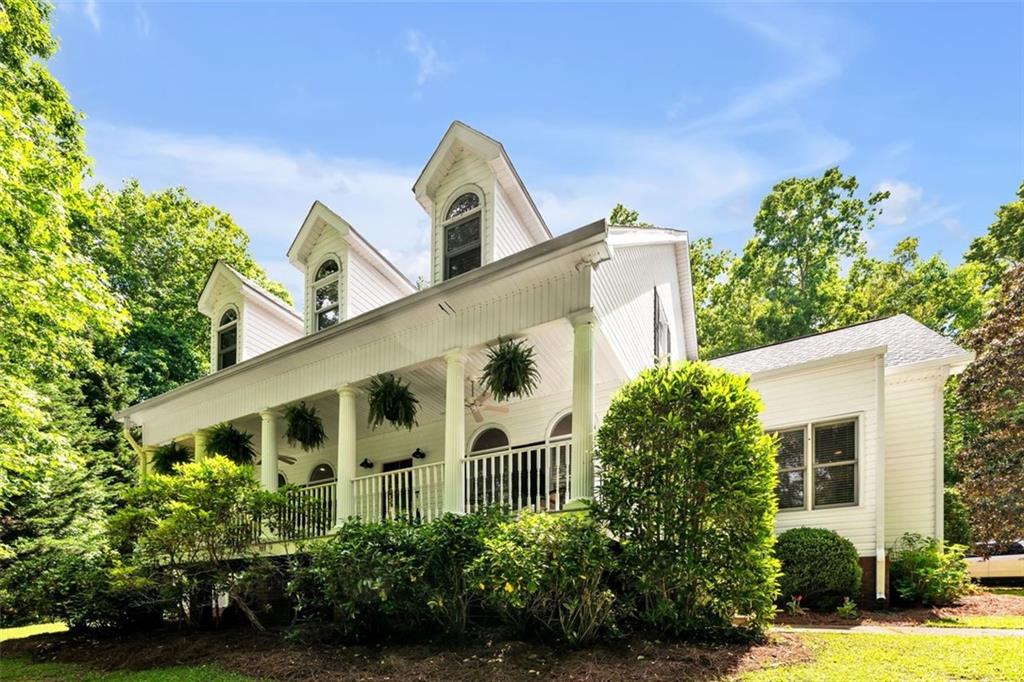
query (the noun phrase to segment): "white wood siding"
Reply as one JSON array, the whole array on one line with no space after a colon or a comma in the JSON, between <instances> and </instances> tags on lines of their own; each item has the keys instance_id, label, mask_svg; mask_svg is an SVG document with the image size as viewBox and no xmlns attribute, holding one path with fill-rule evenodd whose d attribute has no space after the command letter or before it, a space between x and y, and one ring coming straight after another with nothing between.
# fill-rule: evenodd
<instances>
[{"instance_id":1,"label":"white wood siding","mask_svg":"<svg viewBox=\"0 0 1024 682\"><path fill-rule=\"evenodd\" d=\"M494 214L494 260L499 259L527 248L535 243L526 228L520 220L513 206L505 192L497 184L495 193Z\"/></svg>"},{"instance_id":2,"label":"white wood siding","mask_svg":"<svg viewBox=\"0 0 1024 682\"><path fill-rule=\"evenodd\" d=\"M941 533L941 523L937 523L937 491L941 490L942 468L942 388L946 372L932 370L917 373L892 375L886 379L886 542L887 546L905 532L914 532L935 537Z\"/></svg>"},{"instance_id":3,"label":"white wood siding","mask_svg":"<svg viewBox=\"0 0 1024 682\"><path fill-rule=\"evenodd\" d=\"M255 296L251 296L245 301L243 319L244 335L243 351L239 360L249 359L285 344L302 336L302 325L295 318L285 318L286 313L269 310L267 306L260 304Z\"/></svg>"},{"instance_id":4,"label":"white wood siding","mask_svg":"<svg viewBox=\"0 0 1024 682\"><path fill-rule=\"evenodd\" d=\"M348 312L347 317L354 317L404 296L408 293L401 290L387 277L374 266L354 250L349 250L347 262L347 282L346 286L348 306Z\"/></svg>"},{"instance_id":5,"label":"white wood siding","mask_svg":"<svg viewBox=\"0 0 1024 682\"><path fill-rule=\"evenodd\" d=\"M669 320L673 360L684 359L681 352L683 339L679 295L678 276L674 248L671 244L615 248L611 261L600 264L593 275L594 308L601 326L630 377L635 375L654 363L654 289L656 288Z\"/></svg>"},{"instance_id":6,"label":"white wood siding","mask_svg":"<svg viewBox=\"0 0 1024 682\"><path fill-rule=\"evenodd\" d=\"M463 151L458 154L432 196L432 262L433 284L443 281L444 244L442 222L450 201L458 194L468 191L474 191L480 194L483 203L481 225L481 240L482 244L481 265L494 261L493 238L494 210L496 181L489 165L480 157Z\"/></svg>"},{"instance_id":7,"label":"white wood siding","mask_svg":"<svg viewBox=\"0 0 1024 682\"><path fill-rule=\"evenodd\" d=\"M379 373L408 367L440 356L453 347L469 348L493 341L498 337L543 324L590 306L589 278L574 270L538 281L536 272L525 271L468 291L454 292L448 300L456 312L446 315L434 301L394 319L394 323L368 325L354 329L330 343L324 343L297 353L284 355L252 369L192 391L168 403L138 413L147 443L160 443L184 433L328 391Z\"/></svg>"},{"instance_id":8,"label":"white wood siding","mask_svg":"<svg viewBox=\"0 0 1024 682\"><path fill-rule=\"evenodd\" d=\"M855 506L814 510L780 511L776 518L776 532L802 526L828 528L851 540L861 556L874 556L876 547L876 476L878 423L876 390L885 390L877 385L876 358L868 357L760 379L754 378L750 384L761 394L764 405L762 421L767 431L843 417L856 417L858 421L857 446L857 468L858 500Z\"/></svg>"}]
</instances>

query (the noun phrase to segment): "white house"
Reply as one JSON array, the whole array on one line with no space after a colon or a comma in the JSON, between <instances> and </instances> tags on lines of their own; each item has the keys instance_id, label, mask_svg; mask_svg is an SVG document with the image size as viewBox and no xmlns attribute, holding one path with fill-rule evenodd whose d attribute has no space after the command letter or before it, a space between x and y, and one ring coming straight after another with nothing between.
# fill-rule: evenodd
<instances>
[{"instance_id":1,"label":"white house","mask_svg":"<svg viewBox=\"0 0 1024 682\"><path fill-rule=\"evenodd\" d=\"M287 254L290 262L306 275L303 316L225 264L214 266L198 307L211 321L211 374L118 413L126 425L140 426L147 449L139 459L145 474L148 449L174 440L205 456L204 429L225 421L259 437L259 477L266 488L298 483L296 495L318 501L334 519L407 515L430 519L444 511L461 512L496 503L555 512L588 500L594 492L593 434L616 388L658 360L686 361L698 358L687 233L671 229L620 227L598 221L553 237L501 144L460 122L452 123L412 189L432 223L431 282L419 291L344 218L315 201ZM942 535L942 383L970 360L970 355L906 316L892 318L721 358L716 365L749 374L765 401L764 425L782 437L779 529L802 525L833 528L855 542L878 594L885 595L885 545L906 530ZM535 350L541 381L530 398L497 405L479 390L478 380L488 346L506 337L525 339ZM391 372L409 383L419 402L418 424L414 429L369 428L365 390L372 376ZM328 441L309 454L284 441L280 409L299 400L315 407L324 418ZM330 525L313 524L298 531L306 537L329 533Z\"/></svg>"}]
</instances>

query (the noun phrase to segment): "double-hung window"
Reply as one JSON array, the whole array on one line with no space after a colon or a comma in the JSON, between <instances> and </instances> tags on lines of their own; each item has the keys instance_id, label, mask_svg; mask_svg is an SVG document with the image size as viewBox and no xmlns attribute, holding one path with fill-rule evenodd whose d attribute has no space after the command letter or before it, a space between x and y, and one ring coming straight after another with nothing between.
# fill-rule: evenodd
<instances>
[{"instance_id":1,"label":"double-hung window","mask_svg":"<svg viewBox=\"0 0 1024 682\"><path fill-rule=\"evenodd\" d=\"M834 421L814 423L799 427L775 431L779 441L777 460L778 467L777 492L780 510L816 509L857 504L858 492L857 480L858 456L857 419L846 419Z\"/></svg>"},{"instance_id":2,"label":"double-hung window","mask_svg":"<svg viewBox=\"0 0 1024 682\"><path fill-rule=\"evenodd\" d=\"M482 262L481 220L482 216L480 200L476 193L468 192L461 195L454 200L446 213L443 230L444 238L444 279L446 280L479 267Z\"/></svg>"},{"instance_id":3,"label":"double-hung window","mask_svg":"<svg viewBox=\"0 0 1024 682\"><path fill-rule=\"evenodd\" d=\"M315 274L313 283L314 301L315 331L319 331L337 324L340 320L340 298L339 294L340 284L340 267L337 260L332 258L322 263Z\"/></svg>"},{"instance_id":4,"label":"double-hung window","mask_svg":"<svg viewBox=\"0 0 1024 682\"><path fill-rule=\"evenodd\" d=\"M238 324L238 313L233 307L224 312L220 319L217 334L217 369L221 370L236 364L237 360Z\"/></svg>"},{"instance_id":5,"label":"double-hung window","mask_svg":"<svg viewBox=\"0 0 1024 682\"><path fill-rule=\"evenodd\" d=\"M671 330L662 299L659 295L657 288L654 288L654 357L656 364L664 361L671 362Z\"/></svg>"}]
</instances>

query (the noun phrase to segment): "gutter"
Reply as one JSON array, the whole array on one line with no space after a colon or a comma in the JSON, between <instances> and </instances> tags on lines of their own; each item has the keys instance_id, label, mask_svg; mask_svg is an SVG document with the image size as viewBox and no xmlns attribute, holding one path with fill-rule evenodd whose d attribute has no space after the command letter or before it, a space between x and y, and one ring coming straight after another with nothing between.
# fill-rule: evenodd
<instances>
[{"instance_id":1,"label":"gutter","mask_svg":"<svg viewBox=\"0 0 1024 682\"><path fill-rule=\"evenodd\" d=\"M162 394L114 413L113 418L123 422L137 411L159 405L197 389L322 343L330 342L353 330L373 324L386 317L397 314L411 307L430 302L474 286L485 280L513 274L539 262L553 259L589 246L605 243L607 249L607 224L603 219L528 248L426 289L415 292L338 324L326 330L308 335L226 369L218 371Z\"/></svg>"}]
</instances>

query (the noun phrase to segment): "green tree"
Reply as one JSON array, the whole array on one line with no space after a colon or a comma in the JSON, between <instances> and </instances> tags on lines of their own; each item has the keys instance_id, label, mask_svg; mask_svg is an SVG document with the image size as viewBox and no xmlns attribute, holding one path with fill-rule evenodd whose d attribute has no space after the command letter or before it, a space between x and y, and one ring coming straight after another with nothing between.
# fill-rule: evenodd
<instances>
[{"instance_id":1,"label":"green tree","mask_svg":"<svg viewBox=\"0 0 1024 682\"><path fill-rule=\"evenodd\" d=\"M898 243L889 260L875 259L862 254L853 263L845 280L845 293L835 319L841 326L904 313L938 332L955 339L978 324L986 308L986 298L982 291L984 272L978 264L967 263L952 269L937 253L925 261L918 254L919 239L909 236Z\"/></svg>"},{"instance_id":2,"label":"green tree","mask_svg":"<svg viewBox=\"0 0 1024 682\"><path fill-rule=\"evenodd\" d=\"M859 185L855 177L843 175L838 168L830 168L819 178L791 178L776 184L763 201L754 221L755 235L745 249L734 276L749 280L754 291L763 291L768 303L766 311L753 322L766 344L836 327L843 291L840 270L840 259L862 256L865 250L863 235L881 211L878 204L888 197L888 192L873 193L865 201L856 195Z\"/></svg>"},{"instance_id":3,"label":"green tree","mask_svg":"<svg viewBox=\"0 0 1024 682\"><path fill-rule=\"evenodd\" d=\"M995 221L990 225L986 234L973 240L964 260L977 264L984 269L986 286L993 288L998 286L1005 272L1024 262L1024 181L1018 187L1016 199L998 209Z\"/></svg>"},{"instance_id":4,"label":"green tree","mask_svg":"<svg viewBox=\"0 0 1024 682\"><path fill-rule=\"evenodd\" d=\"M964 435L964 446L957 456L957 468L962 478L958 486L963 500L969 510L973 539L980 542L992 541L1004 545L1024 537L1024 497L1021 493L1024 479L1024 262L1004 274L999 298L980 326L965 337L967 344L975 350L977 358L960 377L959 393L960 403L968 418Z\"/></svg>"},{"instance_id":5,"label":"green tree","mask_svg":"<svg viewBox=\"0 0 1024 682\"><path fill-rule=\"evenodd\" d=\"M651 223L642 222L637 211L627 208L623 204L619 203L614 206L608 218L608 224L617 226L652 227Z\"/></svg>"},{"instance_id":6,"label":"green tree","mask_svg":"<svg viewBox=\"0 0 1024 682\"><path fill-rule=\"evenodd\" d=\"M114 338L124 318L107 288L102 269L75 249L68 217L81 199L80 186L86 160L79 117L62 88L47 70L45 62L57 49L48 26L51 5L40 0L6 0L0 8L0 273L0 453L0 575L7 575L14 564L35 559L62 544L89 545L106 493L88 470L86 456L96 435L80 406L81 390L74 377L94 364L93 341L99 334ZM10 586L0 586L0 600L12 595Z\"/></svg>"}]
</instances>

